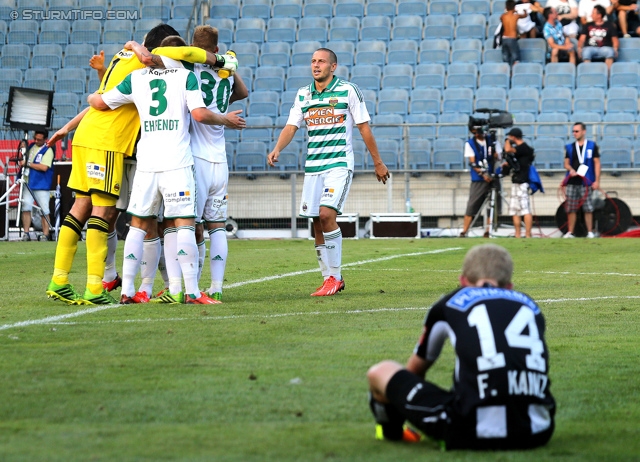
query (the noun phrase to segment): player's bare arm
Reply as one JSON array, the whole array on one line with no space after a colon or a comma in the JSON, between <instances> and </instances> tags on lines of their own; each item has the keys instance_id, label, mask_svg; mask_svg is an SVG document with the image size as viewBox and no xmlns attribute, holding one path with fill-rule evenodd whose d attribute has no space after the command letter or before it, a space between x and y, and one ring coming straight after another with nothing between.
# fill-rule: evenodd
<instances>
[{"instance_id":1,"label":"player's bare arm","mask_svg":"<svg viewBox=\"0 0 640 462\"><path fill-rule=\"evenodd\" d=\"M246 127L246 121L239 115L243 110L238 110L230 112L225 115L213 113L213 112L203 107L191 110L191 115L195 121L208 125L222 125L228 128L240 130Z\"/></svg>"},{"instance_id":2,"label":"player's bare arm","mask_svg":"<svg viewBox=\"0 0 640 462\"><path fill-rule=\"evenodd\" d=\"M97 110L103 111L111 109L109 107L104 101L101 94L95 93L93 93L88 96L87 101L91 107Z\"/></svg>"},{"instance_id":3,"label":"player's bare arm","mask_svg":"<svg viewBox=\"0 0 640 462\"><path fill-rule=\"evenodd\" d=\"M47 144L50 147L54 145L58 141L68 135L71 131L75 130L80 123L82 119L89 110L88 107L84 109L77 115L60 129L54 133L48 141Z\"/></svg>"},{"instance_id":4,"label":"player's bare arm","mask_svg":"<svg viewBox=\"0 0 640 462\"><path fill-rule=\"evenodd\" d=\"M248 89L239 74L234 74L234 81L233 90L229 101L229 105L235 101L241 100L247 98L249 94Z\"/></svg>"},{"instance_id":5,"label":"player's bare arm","mask_svg":"<svg viewBox=\"0 0 640 462\"><path fill-rule=\"evenodd\" d=\"M294 125L286 124L279 136L277 143L273 150L268 154L267 159L268 164L272 167L275 167L275 163L277 163L281 150L285 148L293 139L298 128Z\"/></svg>"},{"instance_id":6,"label":"player's bare arm","mask_svg":"<svg viewBox=\"0 0 640 462\"><path fill-rule=\"evenodd\" d=\"M97 71L98 79L101 81L106 71L106 68L104 64L104 50L101 50L98 55L94 55L90 58L89 63L90 67L91 67Z\"/></svg>"},{"instance_id":7,"label":"player's bare arm","mask_svg":"<svg viewBox=\"0 0 640 462\"><path fill-rule=\"evenodd\" d=\"M375 170L376 178L384 184L386 184L386 181L390 176L388 169L382 160L379 153L376 142L368 122L362 123L357 125L357 126L362 136L362 138L372 158Z\"/></svg>"},{"instance_id":8,"label":"player's bare arm","mask_svg":"<svg viewBox=\"0 0 640 462\"><path fill-rule=\"evenodd\" d=\"M148 67L155 68L165 68L164 64L161 57L148 51L147 48L140 44L135 41L130 41L125 44L124 48L128 50L133 51L136 56L141 63Z\"/></svg>"},{"instance_id":9,"label":"player's bare arm","mask_svg":"<svg viewBox=\"0 0 640 462\"><path fill-rule=\"evenodd\" d=\"M416 375L424 379L427 371L433 363L433 361L427 361L415 354L412 354L407 362L406 369Z\"/></svg>"}]
</instances>

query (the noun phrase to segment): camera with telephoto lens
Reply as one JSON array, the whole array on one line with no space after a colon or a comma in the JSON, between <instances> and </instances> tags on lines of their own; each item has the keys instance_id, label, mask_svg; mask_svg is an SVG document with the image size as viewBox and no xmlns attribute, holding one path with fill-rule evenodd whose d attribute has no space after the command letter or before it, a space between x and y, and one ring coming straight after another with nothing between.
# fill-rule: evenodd
<instances>
[{"instance_id":1,"label":"camera with telephoto lens","mask_svg":"<svg viewBox=\"0 0 640 462\"><path fill-rule=\"evenodd\" d=\"M469 116L468 126L469 130L473 132L479 129L483 131L494 131L499 128L507 128L513 126L513 116L509 113L505 111L496 109L481 108L476 110L477 113L485 113L489 115L486 118L480 117Z\"/></svg>"},{"instance_id":2,"label":"camera with telephoto lens","mask_svg":"<svg viewBox=\"0 0 640 462\"><path fill-rule=\"evenodd\" d=\"M514 153L505 153L505 159L511 169L514 173L518 173L520 171L521 167L518 160L515 155ZM510 143L510 141L509 140L505 141Z\"/></svg>"}]
</instances>

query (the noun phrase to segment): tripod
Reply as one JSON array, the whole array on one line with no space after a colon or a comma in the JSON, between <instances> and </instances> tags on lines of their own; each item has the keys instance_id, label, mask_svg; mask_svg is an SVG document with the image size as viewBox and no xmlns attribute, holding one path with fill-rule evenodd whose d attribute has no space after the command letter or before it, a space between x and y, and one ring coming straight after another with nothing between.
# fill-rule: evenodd
<instances>
[{"instance_id":1,"label":"tripod","mask_svg":"<svg viewBox=\"0 0 640 462\"><path fill-rule=\"evenodd\" d=\"M20 225L22 207L25 187L35 201L35 197L25 178L29 176L30 169L28 160L27 158L25 164L13 185L6 190L5 194L0 199L0 206L6 206L5 213L6 213L5 222L5 235L7 241L9 238L9 210L11 202L10 195L16 188L19 188L17 207L16 226L19 230L20 236L22 232ZM19 145L17 155L14 162L19 163L20 157L24 158L29 153L26 153L26 148ZM49 234L54 230L48 217L43 213L41 213L49 227ZM26 130L22 141L26 144L28 137L28 132ZM42 208L36 203L32 206L42 212ZM7 178L7 187L8 185L8 176Z\"/></svg>"},{"instance_id":2,"label":"tripod","mask_svg":"<svg viewBox=\"0 0 640 462\"><path fill-rule=\"evenodd\" d=\"M494 174L490 186L490 192L486 196L482 204L473 219L469 228L470 230L472 228L477 220L482 214L485 209L489 211L489 237L494 237L498 227L498 206L501 199L508 205L508 202L504 197L501 190L501 181L502 177Z\"/></svg>"}]
</instances>

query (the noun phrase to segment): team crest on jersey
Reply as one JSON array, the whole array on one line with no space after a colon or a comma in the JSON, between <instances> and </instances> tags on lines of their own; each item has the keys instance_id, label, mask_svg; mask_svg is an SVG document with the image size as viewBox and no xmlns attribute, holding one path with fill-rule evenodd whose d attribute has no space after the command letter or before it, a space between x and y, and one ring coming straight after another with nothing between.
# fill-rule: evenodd
<instances>
[{"instance_id":1,"label":"team crest on jersey","mask_svg":"<svg viewBox=\"0 0 640 462\"><path fill-rule=\"evenodd\" d=\"M120 190L120 185L121 184L117 183L114 186L114 188L115 192L119 192Z\"/></svg>"},{"instance_id":2,"label":"team crest on jersey","mask_svg":"<svg viewBox=\"0 0 640 462\"><path fill-rule=\"evenodd\" d=\"M330 98L329 101L330 106L335 107L338 103L338 99L336 98Z\"/></svg>"},{"instance_id":3,"label":"team crest on jersey","mask_svg":"<svg viewBox=\"0 0 640 462\"><path fill-rule=\"evenodd\" d=\"M305 201L302 205L302 211L306 213L308 209L308 206L306 202Z\"/></svg>"}]
</instances>

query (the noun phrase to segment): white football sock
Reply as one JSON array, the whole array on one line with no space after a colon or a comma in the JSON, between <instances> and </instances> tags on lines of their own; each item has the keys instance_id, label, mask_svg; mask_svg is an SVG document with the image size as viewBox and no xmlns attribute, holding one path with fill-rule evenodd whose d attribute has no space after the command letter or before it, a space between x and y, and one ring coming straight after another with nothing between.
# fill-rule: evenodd
<instances>
[{"instance_id":1,"label":"white football sock","mask_svg":"<svg viewBox=\"0 0 640 462\"><path fill-rule=\"evenodd\" d=\"M177 229L177 258L181 268L185 286L185 293L200 296L197 277L198 271L198 249L195 240L195 228L192 226L182 226Z\"/></svg>"},{"instance_id":2,"label":"white football sock","mask_svg":"<svg viewBox=\"0 0 640 462\"><path fill-rule=\"evenodd\" d=\"M325 280L330 276L329 272L329 268L327 264L328 260L327 250L325 244L315 245L315 247L317 258L322 275Z\"/></svg>"},{"instance_id":3,"label":"white football sock","mask_svg":"<svg viewBox=\"0 0 640 462\"><path fill-rule=\"evenodd\" d=\"M341 228L335 230L327 233L323 233L327 252L329 271L330 275L335 277L338 280L342 279L341 272L342 237Z\"/></svg>"},{"instance_id":4,"label":"white football sock","mask_svg":"<svg viewBox=\"0 0 640 462\"><path fill-rule=\"evenodd\" d=\"M204 263L206 256L206 243L204 238L202 242L197 243L198 249L198 272L197 277L198 281L200 281L204 264Z\"/></svg>"},{"instance_id":5,"label":"white football sock","mask_svg":"<svg viewBox=\"0 0 640 462\"><path fill-rule=\"evenodd\" d=\"M146 233L144 230L131 226L125 240L122 276L122 289L121 294L131 297L136 294L135 287L135 278L139 270L143 252L143 244Z\"/></svg>"},{"instance_id":6,"label":"white football sock","mask_svg":"<svg viewBox=\"0 0 640 462\"><path fill-rule=\"evenodd\" d=\"M156 274L156 271L162 250L159 238L149 240L145 240L143 246L143 258L141 262L141 276L142 280L139 289L140 292L146 292L150 297L153 293L153 287Z\"/></svg>"},{"instance_id":7,"label":"white football sock","mask_svg":"<svg viewBox=\"0 0 640 462\"><path fill-rule=\"evenodd\" d=\"M224 276L228 254L228 245L225 228L217 228L208 230L210 242L210 259L211 285L208 291L211 294L217 292L222 292Z\"/></svg>"},{"instance_id":8,"label":"white football sock","mask_svg":"<svg viewBox=\"0 0 640 462\"><path fill-rule=\"evenodd\" d=\"M117 277L116 260L116 253L118 240L117 237L117 233L118 232L114 231L108 235L107 242L107 256L105 262L105 269L104 273L103 280L107 282L113 281Z\"/></svg>"},{"instance_id":9,"label":"white football sock","mask_svg":"<svg viewBox=\"0 0 640 462\"><path fill-rule=\"evenodd\" d=\"M177 294L182 291L182 272L180 264L177 257L178 250L178 236L176 228L166 228L164 232L164 244L165 265L167 273L170 293Z\"/></svg>"}]
</instances>

